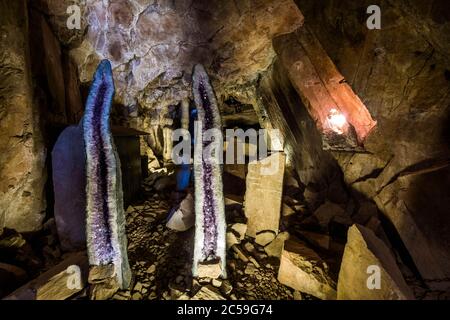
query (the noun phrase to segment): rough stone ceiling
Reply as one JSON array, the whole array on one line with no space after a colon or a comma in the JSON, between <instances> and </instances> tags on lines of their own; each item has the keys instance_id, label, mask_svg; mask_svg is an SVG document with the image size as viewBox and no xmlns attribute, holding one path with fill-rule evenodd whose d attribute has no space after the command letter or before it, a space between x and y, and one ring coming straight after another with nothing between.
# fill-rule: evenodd
<instances>
[{"instance_id":1,"label":"rough stone ceiling","mask_svg":"<svg viewBox=\"0 0 450 320\"><path fill-rule=\"evenodd\" d=\"M55 33L71 50L71 54L79 67L80 78L81 82L90 82L94 70L100 59L107 58L112 62L117 89L116 98L117 102L127 106L138 105L149 108L157 104L167 104L176 102L190 94L189 86L191 69L195 63L202 63L207 67L216 86L225 86L230 83L241 84L254 80L258 73L267 69L275 56L271 41L274 36L291 32L303 24L303 17L293 0L249 0L241 1L199 0L164 1L160 0L83 0L72 1L41 0L43 8L49 14ZM67 31L65 18L67 6L76 2L82 9L84 29L76 33Z\"/></svg>"}]
</instances>

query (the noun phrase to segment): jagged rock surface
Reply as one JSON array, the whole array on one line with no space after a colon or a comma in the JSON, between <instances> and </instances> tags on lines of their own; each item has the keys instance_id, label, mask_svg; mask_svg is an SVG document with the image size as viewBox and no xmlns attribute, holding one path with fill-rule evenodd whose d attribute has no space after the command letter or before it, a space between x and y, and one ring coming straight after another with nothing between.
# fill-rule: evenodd
<instances>
[{"instance_id":1,"label":"jagged rock surface","mask_svg":"<svg viewBox=\"0 0 450 320\"><path fill-rule=\"evenodd\" d=\"M450 85L449 37L450 21L445 2L380 1L383 17L382 30L378 33L360 26L366 22L353 13L362 9L361 4L346 0L338 6L330 1L296 1L305 16L305 24L313 32L352 88L357 93L377 122L377 127L366 139L364 146L368 153L346 154L333 154L342 169L346 183L366 197L375 200L378 207L392 222L424 279L431 287L443 289L449 287L450 268L448 218L449 197L437 191L448 189L450 152L447 134L450 102L448 92ZM437 193L431 193L431 186Z\"/></svg>"},{"instance_id":2,"label":"jagged rock surface","mask_svg":"<svg viewBox=\"0 0 450 320\"><path fill-rule=\"evenodd\" d=\"M245 83L255 79L256 74L270 65L274 55L270 40L275 35L290 32L302 25L304 19L292 0L274 1L249 0L236 2L210 1L179 1L175 3L164 1L141 1L135 0L98 2L93 0L83 1L60 1L42 0L36 5L49 15L52 27L62 42L69 46L79 68L81 82L88 82L101 57L112 61L116 76L117 90L117 100L127 106L139 105L150 108L164 101L165 105L179 101L189 95L188 80L194 63L202 63L215 74L220 83ZM79 4L82 14L82 30L67 30L64 12L70 4Z\"/></svg>"},{"instance_id":3,"label":"jagged rock surface","mask_svg":"<svg viewBox=\"0 0 450 320\"><path fill-rule=\"evenodd\" d=\"M28 39L27 1L0 1L0 22L2 26L0 34L2 41L0 47L0 159L1 166L0 199L0 235L5 227L22 232L32 232L41 229L45 215L46 203L44 191L46 180L46 173L45 164L46 152L40 127L40 122L38 112L39 106L33 98L33 86L31 78L31 70Z\"/></svg>"},{"instance_id":4,"label":"jagged rock surface","mask_svg":"<svg viewBox=\"0 0 450 320\"><path fill-rule=\"evenodd\" d=\"M407 285L399 269L396 264L395 260L388 248L372 231L364 227L357 225L353 225L349 230L347 243L344 254L338 281L337 292L337 298L344 300L396 300L413 299L413 295L411 290ZM380 271L379 278L379 287L370 289L368 284L373 271L369 268L374 266L379 268L375 271Z\"/></svg>"}]
</instances>

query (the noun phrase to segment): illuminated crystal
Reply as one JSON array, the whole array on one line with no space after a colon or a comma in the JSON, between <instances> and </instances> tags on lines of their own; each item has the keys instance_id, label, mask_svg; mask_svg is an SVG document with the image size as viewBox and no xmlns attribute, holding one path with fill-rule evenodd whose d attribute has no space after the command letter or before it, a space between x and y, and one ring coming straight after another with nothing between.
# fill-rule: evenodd
<instances>
[{"instance_id":1,"label":"illuminated crystal","mask_svg":"<svg viewBox=\"0 0 450 320\"><path fill-rule=\"evenodd\" d=\"M113 264L114 272L119 287L127 289L131 280L131 274L127 254L127 242L125 234L125 219L124 214L122 184L119 159L110 129L110 113L115 89L113 81L111 66L107 60L103 60L97 68L86 104L84 116L82 121L86 156L86 175L87 179L86 186L86 231L89 262L91 266L107 266Z\"/></svg>"}]
</instances>

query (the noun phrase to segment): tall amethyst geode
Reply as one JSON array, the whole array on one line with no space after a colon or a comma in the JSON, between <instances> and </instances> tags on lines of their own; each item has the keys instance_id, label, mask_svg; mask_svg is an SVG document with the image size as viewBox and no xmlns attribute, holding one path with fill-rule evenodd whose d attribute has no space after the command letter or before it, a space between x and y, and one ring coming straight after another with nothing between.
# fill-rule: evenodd
<instances>
[{"instance_id":1,"label":"tall amethyst geode","mask_svg":"<svg viewBox=\"0 0 450 320\"><path fill-rule=\"evenodd\" d=\"M125 218L123 206L123 196L120 166L120 162L110 129L110 113L115 91L111 66L107 60L103 60L97 68L87 101L84 116L82 122L83 127L86 158L86 233L89 262L92 267L113 267L112 273L120 288L128 288L131 280L131 274L127 254L127 241L125 233Z\"/></svg>"},{"instance_id":2,"label":"tall amethyst geode","mask_svg":"<svg viewBox=\"0 0 450 320\"><path fill-rule=\"evenodd\" d=\"M194 157L195 199L195 210L196 218L193 272L193 277L226 278L226 241L225 237L226 231L222 177L222 169L219 159L223 145L221 134L222 127L220 114L215 95L207 74L203 66L195 65L193 75L193 94L198 113L195 136ZM208 132L217 138L212 139Z\"/></svg>"}]
</instances>

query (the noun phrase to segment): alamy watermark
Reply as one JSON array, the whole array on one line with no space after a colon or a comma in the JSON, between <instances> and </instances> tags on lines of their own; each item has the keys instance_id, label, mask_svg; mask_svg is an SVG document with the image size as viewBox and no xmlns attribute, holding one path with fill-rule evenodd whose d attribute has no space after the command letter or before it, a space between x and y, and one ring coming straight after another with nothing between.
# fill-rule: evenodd
<instances>
[{"instance_id":1,"label":"alamy watermark","mask_svg":"<svg viewBox=\"0 0 450 320\"><path fill-rule=\"evenodd\" d=\"M379 266L375 265L369 265L367 268L367 272L370 276L367 278L366 285L369 290L380 290L381 288L381 270Z\"/></svg>"},{"instance_id":2,"label":"alamy watermark","mask_svg":"<svg viewBox=\"0 0 450 320\"><path fill-rule=\"evenodd\" d=\"M201 157L194 155L194 166L202 163L211 164L245 164L247 157L249 164L253 164L256 160L260 160L262 175L272 175L279 171L279 161L274 152L273 157L269 157L268 146L281 144L275 140L281 136L279 130L273 129L269 131L265 129L249 129L245 131L242 129L225 129L225 144L222 131L216 128L210 129L203 131L201 121L195 121L194 126L194 142L198 142L200 138L202 143L194 143L194 149L197 148L197 155L201 154ZM192 156L193 152L192 147L192 138L190 132L185 129L177 129L173 131L172 140L176 143L172 150L172 161L178 165L191 163ZM225 159L223 157L225 149Z\"/></svg>"},{"instance_id":3,"label":"alamy watermark","mask_svg":"<svg viewBox=\"0 0 450 320\"><path fill-rule=\"evenodd\" d=\"M80 30L81 28L81 9L79 5L74 4L67 7L66 13L68 14L68 18L66 24L67 28L70 30L75 30L73 29ZM377 5L371 5L367 7L366 13L370 15L366 21L366 25L368 29L372 30L377 29L381 29L381 8Z\"/></svg>"},{"instance_id":4,"label":"alamy watermark","mask_svg":"<svg viewBox=\"0 0 450 320\"><path fill-rule=\"evenodd\" d=\"M68 274L66 285L68 289L73 290L81 290L83 287L81 270L79 266L77 265L71 265L66 269L66 273Z\"/></svg>"},{"instance_id":5,"label":"alamy watermark","mask_svg":"<svg viewBox=\"0 0 450 320\"><path fill-rule=\"evenodd\" d=\"M73 29L80 30L81 28L81 8L77 5L72 5L67 8L66 12L69 16L66 22L66 25L69 30L75 30Z\"/></svg>"},{"instance_id":6,"label":"alamy watermark","mask_svg":"<svg viewBox=\"0 0 450 320\"><path fill-rule=\"evenodd\" d=\"M381 8L377 5L370 5L367 9L366 13L371 15L367 18L366 24L368 29L371 30L377 29L381 29Z\"/></svg>"}]
</instances>

